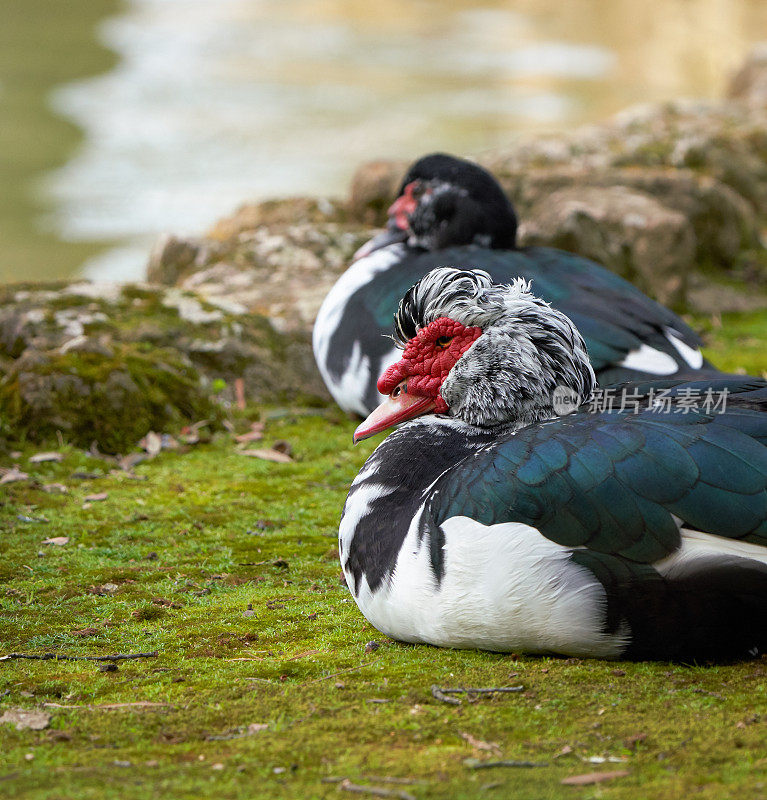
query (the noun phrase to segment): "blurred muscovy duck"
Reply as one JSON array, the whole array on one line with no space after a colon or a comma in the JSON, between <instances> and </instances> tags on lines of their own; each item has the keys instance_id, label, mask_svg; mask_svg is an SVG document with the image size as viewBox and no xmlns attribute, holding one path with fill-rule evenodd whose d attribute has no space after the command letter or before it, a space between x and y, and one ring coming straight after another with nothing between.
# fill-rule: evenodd
<instances>
[{"instance_id":1,"label":"blurred muscovy duck","mask_svg":"<svg viewBox=\"0 0 767 800\"><path fill-rule=\"evenodd\" d=\"M507 283L519 276L532 281L534 292L570 317L584 336L591 361L601 385L628 380L689 374L700 369L715 372L701 357L699 337L678 316L652 300L622 278L590 260L557 249L541 247L516 248L517 219L513 207L492 175L480 166L448 155L433 154L416 161L404 178L399 195L391 207L387 229L359 250L352 265L339 279L323 302L313 330L313 349L320 372L333 397L346 410L366 416L379 402L376 379L398 356L389 335L392 317L404 292L434 267L465 264L487 271L496 282Z\"/></svg>"},{"instance_id":2,"label":"blurred muscovy duck","mask_svg":"<svg viewBox=\"0 0 767 800\"><path fill-rule=\"evenodd\" d=\"M378 382L387 398L355 432L355 441L404 422L372 454L351 486L340 523L339 550L345 578L362 613L376 628L395 639L451 647L617 658L691 660L747 657L767 648L767 381L738 376L691 382L677 379L626 385L629 401L601 406L584 342L571 320L532 294L524 280L497 287L484 272L440 268L427 275L404 296L396 316L396 340L405 350ZM557 396L592 399L559 417Z\"/></svg>"}]
</instances>

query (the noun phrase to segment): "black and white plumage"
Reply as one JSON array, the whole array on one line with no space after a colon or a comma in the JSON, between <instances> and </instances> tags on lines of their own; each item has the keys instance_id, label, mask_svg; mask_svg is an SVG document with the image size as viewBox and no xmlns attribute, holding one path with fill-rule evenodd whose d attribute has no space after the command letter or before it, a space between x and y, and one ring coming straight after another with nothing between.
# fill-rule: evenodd
<instances>
[{"instance_id":1,"label":"black and white plumage","mask_svg":"<svg viewBox=\"0 0 767 800\"><path fill-rule=\"evenodd\" d=\"M359 250L355 261L331 289L318 314L313 333L313 349L320 372L333 397L345 410L365 415L379 403L376 382L381 372L398 358L389 336L392 317L404 292L428 272L443 265L467 265L487 271L496 283L507 283L518 276L532 281L534 292L568 315L584 336L600 384L656 377L671 377L711 368L700 355L700 339L678 316L647 297L628 282L590 260L549 247L516 248L517 219L513 208L492 174L472 163L440 153L422 158L411 167L392 206L387 230Z\"/></svg>"},{"instance_id":2,"label":"black and white plumage","mask_svg":"<svg viewBox=\"0 0 767 800\"><path fill-rule=\"evenodd\" d=\"M559 417L553 397L561 389L586 399L595 382L582 339L569 319L532 295L523 280L506 287L493 286L482 272L441 269L425 277L403 300L395 324L405 350L378 384L389 397L356 431L359 439L404 421L373 453L350 488L339 530L340 558L347 582L361 611L375 627L396 639L445 646L616 658L692 660L747 657L767 647L767 382L743 376L693 382L678 379L629 386L638 404L606 411L583 405L575 412ZM726 400L724 406L686 403L692 394Z\"/></svg>"}]
</instances>

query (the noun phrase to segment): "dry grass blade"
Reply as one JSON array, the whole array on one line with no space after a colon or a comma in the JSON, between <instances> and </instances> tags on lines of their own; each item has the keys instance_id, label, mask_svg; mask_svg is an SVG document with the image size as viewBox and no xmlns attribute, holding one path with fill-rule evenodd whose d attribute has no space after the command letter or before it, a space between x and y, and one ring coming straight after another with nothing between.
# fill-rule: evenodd
<instances>
[{"instance_id":1,"label":"dry grass blade","mask_svg":"<svg viewBox=\"0 0 767 800\"><path fill-rule=\"evenodd\" d=\"M265 448L263 449L252 449L239 451L241 455L279 463L292 463L292 458L284 452L272 449Z\"/></svg>"},{"instance_id":2,"label":"dry grass blade","mask_svg":"<svg viewBox=\"0 0 767 800\"><path fill-rule=\"evenodd\" d=\"M0 470L0 485L20 481L26 480L30 477L28 474L19 470L15 464L12 468Z\"/></svg>"},{"instance_id":3,"label":"dry grass blade","mask_svg":"<svg viewBox=\"0 0 767 800\"><path fill-rule=\"evenodd\" d=\"M62 453L54 451L42 452L30 456L29 461L31 463L56 462L61 462L64 457Z\"/></svg>"},{"instance_id":4,"label":"dry grass blade","mask_svg":"<svg viewBox=\"0 0 767 800\"><path fill-rule=\"evenodd\" d=\"M599 772L577 775L568 777L561 780L561 784L566 785L579 786L590 785L628 776L630 774L628 770L618 770L607 772Z\"/></svg>"}]
</instances>

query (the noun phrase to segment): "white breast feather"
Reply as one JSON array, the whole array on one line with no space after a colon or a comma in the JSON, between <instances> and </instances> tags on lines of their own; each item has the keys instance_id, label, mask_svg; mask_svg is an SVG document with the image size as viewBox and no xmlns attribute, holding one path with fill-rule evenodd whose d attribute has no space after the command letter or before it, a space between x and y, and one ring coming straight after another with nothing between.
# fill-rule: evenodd
<instances>
[{"instance_id":1,"label":"white breast feather","mask_svg":"<svg viewBox=\"0 0 767 800\"><path fill-rule=\"evenodd\" d=\"M601 631L606 599L601 585L587 569L570 561L570 550L544 538L536 529L518 522L486 526L464 516L450 518L441 525L445 535L445 575L438 587L430 562L427 539L418 543L418 514L413 520L388 583L372 593L364 579L356 600L362 612L375 627L396 639L452 647L475 647L497 651L555 652L578 655L618 656L626 643L627 631L612 636Z\"/></svg>"}]
</instances>

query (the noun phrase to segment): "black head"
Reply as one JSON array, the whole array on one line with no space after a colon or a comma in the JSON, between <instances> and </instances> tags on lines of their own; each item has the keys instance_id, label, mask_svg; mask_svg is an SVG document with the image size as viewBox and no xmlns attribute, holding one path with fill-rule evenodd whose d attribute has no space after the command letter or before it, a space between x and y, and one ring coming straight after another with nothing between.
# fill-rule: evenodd
<instances>
[{"instance_id":1,"label":"black head","mask_svg":"<svg viewBox=\"0 0 767 800\"><path fill-rule=\"evenodd\" d=\"M421 158L411 166L401 184L397 199L392 207L390 227L406 227L410 234L410 243L431 250L470 244L476 244L497 249L510 249L515 247L517 220L513 207L495 178L486 170L474 163L445 154L436 153Z\"/></svg>"}]
</instances>

